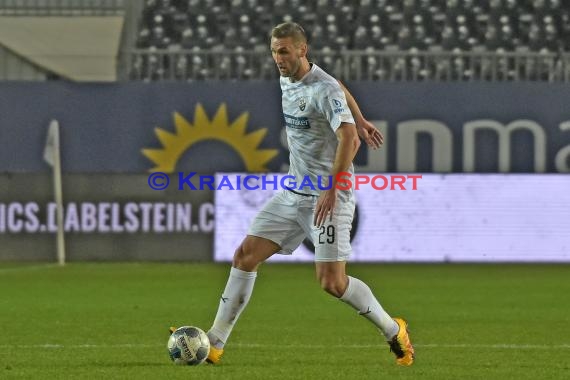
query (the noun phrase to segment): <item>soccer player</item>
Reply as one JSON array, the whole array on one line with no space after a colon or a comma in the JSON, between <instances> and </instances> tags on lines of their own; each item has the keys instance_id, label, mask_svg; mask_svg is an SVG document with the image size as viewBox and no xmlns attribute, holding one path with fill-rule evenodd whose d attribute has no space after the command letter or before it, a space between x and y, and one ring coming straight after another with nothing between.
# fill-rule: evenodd
<instances>
[{"instance_id":1,"label":"soccer player","mask_svg":"<svg viewBox=\"0 0 570 380\"><path fill-rule=\"evenodd\" d=\"M360 145L359 135L373 148L378 148L383 140L381 133L370 123L364 119L353 97L340 83L307 58L307 40L303 27L289 21L273 28L271 35L271 53L281 75L282 104L290 153L290 165L289 174L299 179L309 176L313 184L318 184L318 178L333 178L332 186L326 190L284 190L271 199L258 214L250 227L248 234L235 252L233 263L214 322L208 334L212 346L207 360L212 363L220 362L224 347L236 322L250 299L259 265L274 254L280 252L291 254L308 235L315 247L316 274L322 288L328 293L353 307L361 315L372 322L381 331L395 355L398 364L408 366L414 362L414 351L408 335L407 324L403 319L390 317L364 282L346 274L346 260L351 256L350 232L355 205L352 190L340 190L336 188L336 175L342 172L353 173L352 161Z\"/></svg>"}]
</instances>

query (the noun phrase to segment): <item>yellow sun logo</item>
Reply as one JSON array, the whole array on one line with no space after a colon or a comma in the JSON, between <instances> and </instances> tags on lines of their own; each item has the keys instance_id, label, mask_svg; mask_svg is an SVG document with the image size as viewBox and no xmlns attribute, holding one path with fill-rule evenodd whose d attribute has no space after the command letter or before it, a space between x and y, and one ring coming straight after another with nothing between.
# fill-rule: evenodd
<instances>
[{"instance_id":1,"label":"yellow sun logo","mask_svg":"<svg viewBox=\"0 0 570 380\"><path fill-rule=\"evenodd\" d=\"M201 103L196 105L193 125L175 111L174 116L175 134L159 128L155 128L155 132L164 149L142 149L142 154L157 165L149 171L171 173L175 171L176 165L181 156L193 145L199 142L207 140L218 140L230 146L240 155L248 172L262 172L267 171L266 164L279 152L275 149L257 149L267 132L266 127L251 133L245 132L249 115L247 112L243 113L229 125L226 105L222 103L216 112L215 116L210 121Z\"/></svg>"}]
</instances>

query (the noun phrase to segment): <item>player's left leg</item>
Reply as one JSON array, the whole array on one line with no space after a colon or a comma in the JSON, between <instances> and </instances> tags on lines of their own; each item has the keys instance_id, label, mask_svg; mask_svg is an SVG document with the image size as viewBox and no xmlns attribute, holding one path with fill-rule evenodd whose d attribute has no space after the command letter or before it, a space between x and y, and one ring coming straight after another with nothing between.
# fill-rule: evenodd
<instances>
[{"instance_id":1,"label":"player's left leg","mask_svg":"<svg viewBox=\"0 0 570 380\"><path fill-rule=\"evenodd\" d=\"M325 291L351 306L358 311L359 315L363 316L373 323L384 335L391 349L396 356L396 360L399 365L409 366L414 362L414 350L410 340L407 328L407 323L403 320L399 318L392 319L389 315L383 308L368 286L362 281L354 277L347 276L345 272L346 262L342 261L340 262L316 262L316 269L317 277L322 287Z\"/></svg>"},{"instance_id":2,"label":"player's left leg","mask_svg":"<svg viewBox=\"0 0 570 380\"><path fill-rule=\"evenodd\" d=\"M312 238L315 249L316 271L317 279L325 291L351 306L358 311L359 315L363 316L370 321L382 332L395 355L397 363L401 365L412 365L414 358L414 350L409 338L406 322L398 318L393 319L383 308L368 286L362 280L346 275L346 260L351 256L350 233L354 205L349 202L338 204L332 219L326 222L325 226L318 229L313 229Z\"/></svg>"},{"instance_id":3,"label":"player's left leg","mask_svg":"<svg viewBox=\"0 0 570 380\"><path fill-rule=\"evenodd\" d=\"M383 308L368 286L362 281L354 277L348 276L345 271L346 265L345 261L337 262L316 262L316 272L317 278L323 290L351 306L358 311L359 315L363 316L372 322L383 333L387 340L389 340L396 336L399 330L398 325Z\"/></svg>"}]
</instances>

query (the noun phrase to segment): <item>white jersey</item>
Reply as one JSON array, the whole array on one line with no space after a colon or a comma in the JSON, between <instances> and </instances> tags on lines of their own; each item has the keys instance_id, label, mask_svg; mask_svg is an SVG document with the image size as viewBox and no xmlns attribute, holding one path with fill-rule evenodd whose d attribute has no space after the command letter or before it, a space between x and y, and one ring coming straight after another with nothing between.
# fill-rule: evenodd
<instances>
[{"instance_id":1,"label":"white jersey","mask_svg":"<svg viewBox=\"0 0 570 380\"><path fill-rule=\"evenodd\" d=\"M287 77L281 77L280 82L282 93L282 105L287 134L288 145L290 152L290 165L289 174L295 178L296 186L292 186L297 192L315 195L320 194L319 183L321 187L330 186L328 181L335 160L338 143L338 139L335 133L342 123L354 123L353 117L348 107L344 93L338 82L314 63L309 71L300 81L293 82ZM307 186L299 187L307 176L314 188ZM347 191L338 191L349 197L353 194L351 189ZM354 174L352 162L347 172Z\"/></svg>"}]
</instances>

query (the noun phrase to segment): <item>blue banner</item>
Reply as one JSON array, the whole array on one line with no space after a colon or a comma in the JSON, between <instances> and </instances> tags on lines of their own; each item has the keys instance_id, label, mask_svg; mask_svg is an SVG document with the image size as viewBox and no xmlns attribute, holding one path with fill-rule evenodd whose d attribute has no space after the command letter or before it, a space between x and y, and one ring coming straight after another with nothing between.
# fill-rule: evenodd
<instances>
[{"instance_id":1,"label":"blue banner","mask_svg":"<svg viewBox=\"0 0 570 380\"><path fill-rule=\"evenodd\" d=\"M202 173L241 171L257 172L286 170L288 161L279 86L277 82L125 83L117 84L12 83L0 83L0 172L39 172L49 170L42 157L49 121L58 120L61 127L62 162L64 172L85 173L105 172L128 173L192 171ZM358 172L570 172L570 86L565 84L525 83L488 84L484 83L392 83L364 82L347 84L357 99L365 116L385 132L386 142L382 150L372 151L363 146L354 161Z\"/></svg>"}]
</instances>

